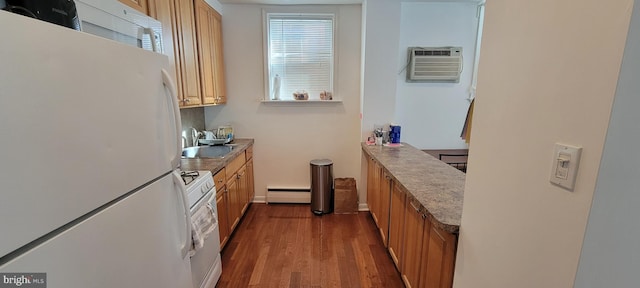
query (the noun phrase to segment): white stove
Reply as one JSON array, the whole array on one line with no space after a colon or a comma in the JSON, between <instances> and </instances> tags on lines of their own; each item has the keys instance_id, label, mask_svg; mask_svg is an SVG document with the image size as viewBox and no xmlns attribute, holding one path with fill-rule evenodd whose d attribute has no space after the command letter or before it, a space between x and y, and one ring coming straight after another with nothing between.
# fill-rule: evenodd
<instances>
[{"instance_id":1,"label":"white stove","mask_svg":"<svg viewBox=\"0 0 640 288\"><path fill-rule=\"evenodd\" d=\"M201 199L210 191L213 193L213 197L215 198L216 191L214 182L211 171L183 171L181 175L186 184L187 198L189 202L189 206L192 210L197 203Z\"/></svg>"},{"instance_id":2,"label":"white stove","mask_svg":"<svg viewBox=\"0 0 640 288\"><path fill-rule=\"evenodd\" d=\"M195 250L195 254L191 258L192 279L195 288L214 288L221 276L222 270L220 251L220 244L218 220L218 215L216 199L216 190L211 171L183 171L181 175L186 184L187 197L192 215L206 204L210 204L214 212L213 219L215 227L213 231L209 236L205 238L203 247L199 249Z\"/></svg>"}]
</instances>

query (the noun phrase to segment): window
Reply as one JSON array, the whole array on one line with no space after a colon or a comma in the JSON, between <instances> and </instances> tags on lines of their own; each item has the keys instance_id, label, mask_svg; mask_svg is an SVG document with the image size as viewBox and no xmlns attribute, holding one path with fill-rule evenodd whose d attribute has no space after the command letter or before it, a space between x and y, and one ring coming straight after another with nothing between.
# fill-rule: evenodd
<instances>
[{"instance_id":1,"label":"window","mask_svg":"<svg viewBox=\"0 0 640 288\"><path fill-rule=\"evenodd\" d=\"M265 37L266 48L265 73L268 77L266 83L266 100L294 100L293 93L298 92L306 92L309 100L320 100L320 94L325 91L333 93L334 61L334 14L311 14L267 13L265 18L266 22Z\"/></svg>"}]
</instances>

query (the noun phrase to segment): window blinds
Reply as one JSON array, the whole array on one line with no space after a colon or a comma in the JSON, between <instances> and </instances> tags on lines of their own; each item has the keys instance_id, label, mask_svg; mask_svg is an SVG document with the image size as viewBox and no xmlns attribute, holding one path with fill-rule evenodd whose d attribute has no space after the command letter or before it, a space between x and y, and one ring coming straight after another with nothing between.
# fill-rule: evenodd
<instances>
[{"instance_id":1,"label":"window blinds","mask_svg":"<svg viewBox=\"0 0 640 288\"><path fill-rule=\"evenodd\" d=\"M325 91L332 92L333 86L333 15L303 15L269 14L268 19L269 48L268 55L269 79L273 80L277 75L281 78L280 97L283 101L293 99L292 94L297 91L306 91L311 99L319 99L320 92ZM274 94L274 87L270 87L270 95ZM273 81L269 81L271 86L273 86Z\"/></svg>"}]
</instances>

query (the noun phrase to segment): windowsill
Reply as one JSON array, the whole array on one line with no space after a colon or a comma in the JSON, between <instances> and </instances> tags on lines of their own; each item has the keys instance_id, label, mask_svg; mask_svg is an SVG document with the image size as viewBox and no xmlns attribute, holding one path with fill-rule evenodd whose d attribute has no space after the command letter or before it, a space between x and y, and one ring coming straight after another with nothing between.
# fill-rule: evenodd
<instances>
[{"instance_id":1,"label":"windowsill","mask_svg":"<svg viewBox=\"0 0 640 288\"><path fill-rule=\"evenodd\" d=\"M310 100L261 100L261 103L310 103L342 103L342 100L335 100L337 99L331 100L330 100L308 99Z\"/></svg>"}]
</instances>

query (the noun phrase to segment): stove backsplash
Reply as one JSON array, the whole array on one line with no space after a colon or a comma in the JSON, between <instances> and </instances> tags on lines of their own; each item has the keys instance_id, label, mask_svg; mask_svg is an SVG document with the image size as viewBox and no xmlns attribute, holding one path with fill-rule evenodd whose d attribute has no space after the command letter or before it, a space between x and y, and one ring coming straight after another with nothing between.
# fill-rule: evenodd
<instances>
[{"instance_id":1,"label":"stove backsplash","mask_svg":"<svg viewBox=\"0 0 640 288\"><path fill-rule=\"evenodd\" d=\"M194 108L184 108L180 109L182 125L183 132L186 132L187 138L188 143L192 143L191 132L190 128L194 128L199 131L205 130L204 107L196 107Z\"/></svg>"}]
</instances>

